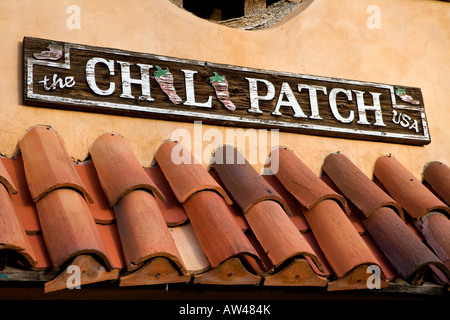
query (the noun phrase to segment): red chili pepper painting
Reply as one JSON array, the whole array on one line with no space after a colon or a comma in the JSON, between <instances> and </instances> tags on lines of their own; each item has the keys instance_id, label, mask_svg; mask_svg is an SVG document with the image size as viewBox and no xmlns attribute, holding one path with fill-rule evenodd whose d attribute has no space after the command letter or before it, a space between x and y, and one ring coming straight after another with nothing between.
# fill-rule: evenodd
<instances>
[{"instance_id":1,"label":"red chili pepper painting","mask_svg":"<svg viewBox=\"0 0 450 320\"><path fill-rule=\"evenodd\" d=\"M234 111L236 108L234 104L229 100L228 82L225 77L226 76L219 76L215 71L214 73L214 77L210 77L210 82L214 88L216 93L217 98L221 101L228 110Z\"/></svg>"},{"instance_id":2,"label":"red chili pepper painting","mask_svg":"<svg viewBox=\"0 0 450 320\"><path fill-rule=\"evenodd\" d=\"M413 99L410 95L406 94L406 90L401 88L395 87L396 90L395 91L396 95L399 96L402 101L410 103L414 105L417 105L421 103L417 100Z\"/></svg>"},{"instance_id":3,"label":"red chili pepper painting","mask_svg":"<svg viewBox=\"0 0 450 320\"><path fill-rule=\"evenodd\" d=\"M33 55L36 59L49 60L58 60L62 57L63 53L63 49L62 45L59 45L52 41L47 47L48 50L44 51L42 51L39 53L34 53Z\"/></svg>"},{"instance_id":4,"label":"red chili pepper painting","mask_svg":"<svg viewBox=\"0 0 450 320\"><path fill-rule=\"evenodd\" d=\"M156 65L157 71L154 72L154 77L156 81L157 81L161 88L167 95L171 101L175 104L179 104L183 101L182 100L177 94L173 84L174 82L173 75L170 73L168 67L164 70L158 66L157 67Z\"/></svg>"}]
</instances>

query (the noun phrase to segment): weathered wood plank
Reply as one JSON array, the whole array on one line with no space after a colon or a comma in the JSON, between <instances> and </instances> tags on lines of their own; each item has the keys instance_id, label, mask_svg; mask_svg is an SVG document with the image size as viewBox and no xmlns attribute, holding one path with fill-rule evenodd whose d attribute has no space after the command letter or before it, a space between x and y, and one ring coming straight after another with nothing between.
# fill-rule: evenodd
<instances>
[{"instance_id":1,"label":"weathered wood plank","mask_svg":"<svg viewBox=\"0 0 450 320\"><path fill-rule=\"evenodd\" d=\"M61 109L190 122L198 120L208 124L279 130L306 134L420 145L431 143L421 89L411 87L358 81L256 69L169 57L32 38L24 38L24 101L31 105Z\"/></svg>"}]
</instances>

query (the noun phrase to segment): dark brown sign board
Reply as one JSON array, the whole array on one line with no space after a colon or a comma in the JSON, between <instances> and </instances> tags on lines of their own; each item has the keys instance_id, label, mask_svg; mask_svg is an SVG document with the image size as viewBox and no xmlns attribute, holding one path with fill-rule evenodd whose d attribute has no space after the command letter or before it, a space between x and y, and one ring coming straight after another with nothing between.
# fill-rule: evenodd
<instances>
[{"instance_id":1,"label":"dark brown sign board","mask_svg":"<svg viewBox=\"0 0 450 320\"><path fill-rule=\"evenodd\" d=\"M206 124L269 129L325 136L420 145L431 143L424 107L422 92L419 88L273 71L263 70L112 49L41 39L25 37L23 42L24 64L24 102L30 105L72 110L190 122L201 121Z\"/></svg>"}]
</instances>

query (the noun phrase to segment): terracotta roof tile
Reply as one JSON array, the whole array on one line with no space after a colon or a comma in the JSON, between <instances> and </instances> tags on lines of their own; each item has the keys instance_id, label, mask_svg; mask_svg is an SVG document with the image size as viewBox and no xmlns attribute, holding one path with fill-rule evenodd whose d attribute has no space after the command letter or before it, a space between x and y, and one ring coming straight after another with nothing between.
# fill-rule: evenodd
<instances>
[{"instance_id":1,"label":"terracotta roof tile","mask_svg":"<svg viewBox=\"0 0 450 320\"><path fill-rule=\"evenodd\" d=\"M421 218L417 223L418 227L428 243L437 255L444 263L450 271L450 220L444 215L438 212L431 212ZM448 270L447 274L450 278L450 273Z\"/></svg>"},{"instance_id":2,"label":"terracotta roof tile","mask_svg":"<svg viewBox=\"0 0 450 320\"><path fill-rule=\"evenodd\" d=\"M15 211L27 234L35 234L39 233L41 228L40 226L39 219L35 205L31 197L28 187L25 175L22 156L20 155L13 159L9 159L3 158L1 159L11 178L17 188L18 193L10 195L13 203Z\"/></svg>"},{"instance_id":3,"label":"terracotta roof tile","mask_svg":"<svg viewBox=\"0 0 450 320\"><path fill-rule=\"evenodd\" d=\"M106 250L106 252L113 267L118 270L124 270L126 267L125 260L120 237L117 225L117 223L103 224L96 223L97 229L101 237Z\"/></svg>"},{"instance_id":4,"label":"terracotta roof tile","mask_svg":"<svg viewBox=\"0 0 450 320\"><path fill-rule=\"evenodd\" d=\"M9 194L5 186L0 186L0 255L5 249L13 250L20 254L29 265L30 266L36 265L37 262L34 253L24 229L16 214Z\"/></svg>"},{"instance_id":5,"label":"terracotta roof tile","mask_svg":"<svg viewBox=\"0 0 450 320\"><path fill-rule=\"evenodd\" d=\"M187 222L188 218L182 204L178 202L169 184L165 178L159 166L157 165L150 168L146 168L145 170L157 187L165 197L166 201L164 201L157 197L155 199L157 203L168 226L176 226L181 225Z\"/></svg>"},{"instance_id":6,"label":"terracotta roof tile","mask_svg":"<svg viewBox=\"0 0 450 320\"><path fill-rule=\"evenodd\" d=\"M395 283L400 276L415 285L431 279L441 285L449 284L448 218L443 213L447 210L432 211L428 192L424 202L428 213L415 217L415 227L407 214L403 222L394 211L399 206L385 195L387 191L410 215L410 208L394 196L406 185L408 202L418 191L429 190L424 186L411 188L407 183L393 184L383 176L398 173L401 179L411 177L391 163L375 175L377 179L373 182L343 155L333 154L325 159L322 176L318 177L289 150L282 148L273 149L271 156L272 161L279 159L277 175L259 175L248 163L233 165L226 164L209 172L198 163L181 144L171 141L163 142L155 155L156 165L144 169L122 137L109 134L100 136L91 147L91 158L76 164L70 160L59 136L49 128L40 126L30 129L19 144L22 154L13 159L0 158L1 175L15 187L15 194L0 186L0 214L0 227L8 225L7 232L0 231L0 237L9 237L9 247L21 253L26 242L36 264L19 264L25 272L45 272L46 280L61 272L44 286L46 292L67 288L68 273L57 269L75 264L83 271L81 285L110 279L122 286L150 285L176 282L233 285L249 284L264 286L326 286L329 291L367 288L373 266L381 267L381 287L388 286L386 278ZM427 171L434 167L424 169L424 183L437 194L438 189ZM114 189L116 195L108 199L104 193ZM45 167L47 174L39 176L39 170ZM182 158L189 163L176 164ZM287 216L287 207L292 216Z\"/></svg>"},{"instance_id":7,"label":"terracotta roof tile","mask_svg":"<svg viewBox=\"0 0 450 320\"><path fill-rule=\"evenodd\" d=\"M245 232L250 228L247 221L242 213L242 211L236 202L231 203L229 206L230 211L237 222L241 229ZM217 172L212 168L207 172L219 183L219 184L227 193L231 200L231 197L226 189Z\"/></svg>"},{"instance_id":8,"label":"terracotta roof tile","mask_svg":"<svg viewBox=\"0 0 450 320\"><path fill-rule=\"evenodd\" d=\"M114 210L109 206L109 203L103 191L101 186L93 163L91 159L82 162L76 163L75 168L78 174L82 180L87 190L92 196L94 200L93 203L89 202L88 205L93 216L96 222L102 224L109 224L114 222L115 220Z\"/></svg>"},{"instance_id":9,"label":"terracotta roof tile","mask_svg":"<svg viewBox=\"0 0 450 320\"><path fill-rule=\"evenodd\" d=\"M94 164L98 174L99 180L111 207L124 196L134 189L146 189L162 199L165 200L162 194L150 177L146 172L135 156L131 148L125 140L119 136L112 134L104 134L95 140L91 148L90 153Z\"/></svg>"},{"instance_id":10,"label":"terracotta roof tile","mask_svg":"<svg viewBox=\"0 0 450 320\"><path fill-rule=\"evenodd\" d=\"M234 147L227 145L217 147L211 165L218 174L221 180L236 202L245 214L252 206L259 202L267 200L272 200L278 202L284 209L290 215L290 210L284 199L277 193L275 189L268 184L247 161L243 155ZM241 191L245 188L245 192Z\"/></svg>"},{"instance_id":11,"label":"terracotta roof tile","mask_svg":"<svg viewBox=\"0 0 450 320\"><path fill-rule=\"evenodd\" d=\"M180 254L182 260L185 266L187 273L192 275L199 274L211 269L211 266L207 258L202 249L199 241L195 234L191 223L187 223L182 225L174 227L170 227L169 229Z\"/></svg>"},{"instance_id":12,"label":"terracotta roof tile","mask_svg":"<svg viewBox=\"0 0 450 320\"><path fill-rule=\"evenodd\" d=\"M391 208L385 207L378 210L368 218L363 221L376 242L394 267L403 278L408 278L417 272L422 272L420 269L424 268L431 264L443 267L442 263L416 235L412 233L406 225Z\"/></svg>"},{"instance_id":13,"label":"terracotta roof tile","mask_svg":"<svg viewBox=\"0 0 450 320\"><path fill-rule=\"evenodd\" d=\"M7 190L12 194L16 194L17 192L16 186L15 185L10 175L2 161L0 161L0 183L4 185ZM1 160L6 159L2 157Z\"/></svg>"},{"instance_id":14,"label":"terracotta roof tile","mask_svg":"<svg viewBox=\"0 0 450 320\"><path fill-rule=\"evenodd\" d=\"M290 219L301 233L305 233L309 230L309 226L303 213L301 207L298 202L283 186L277 178L273 175L262 175L263 179L271 185L283 198L286 202L290 209L291 214Z\"/></svg>"},{"instance_id":15,"label":"terracotta roof tile","mask_svg":"<svg viewBox=\"0 0 450 320\"><path fill-rule=\"evenodd\" d=\"M73 257L80 254L89 253L98 256L108 269L112 269L112 265L108 257L104 246L88 207L82 196L77 192L71 189L62 188L50 192L36 203L43 234L50 259L54 268L58 268L68 260Z\"/></svg>"},{"instance_id":16,"label":"terracotta roof tile","mask_svg":"<svg viewBox=\"0 0 450 320\"><path fill-rule=\"evenodd\" d=\"M34 201L37 201L53 190L64 187L74 188L82 193L88 201L93 202L93 198L87 191L74 166L66 150L62 140L56 132L49 127L43 126L37 126L30 129L20 141L19 146L22 154L25 172L29 190Z\"/></svg>"},{"instance_id":17,"label":"terracotta roof tile","mask_svg":"<svg viewBox=\"0 0 450 320\"><path fill-rule=\"evenodd\" d=\"M40 233L40 234L27 235L30 244L32 248L35 255L34 255L37 262L38 263L31 268L33 270L43 271L41 270L47 270L51 269L52 264L48 255L47 248L42 234Z\"/></svg>"},{"instance_id":18,"label":"terracotta roof tile","mask_svg":"<svg viewBox=\"0 0 450 320\"><path fill-rule=\"evenodd\" d=\"M334 199L340 202L346 213L350 213L346 202L344 198L333 190L327 185L306 166L294 153L285 148L280 147L272 149L270 156L272 160L279 159L279 164L277 173L275 174L278 179L291 194L299 201L301 205L308 209L311 209L320 202L325 199Z\"/></svg>"},{"instance_id":19,"label":"terracotta roof tile","mask_svg":"<svg viewBox=\"0 0 450 320\"><path fill-rule=\"evenodd\" d=\"M363 235L363 234L367 233L367 231L359 216L363 216L363 213L359 214L361 211L350 201L349 201L329 177L328 176L325 172L323 172L320 178L323 181L334 190L348 200L347 203L349 211L348 217L350 221L359 234Z\"/></svg>"},{"instance_id":20,"label":"terracotta roof tile","mask_svg":"<svg viewBox=\"0 0 450 320\"><path fill-rule=\"evenodd\" d=\"M352 225L336 201L328 199L320 202L310 210L305 211L305 216L315 236L320 247L323 251L327 260L338 278L343 277L348 273L360 265L367 265L378 264L377 260Z\"/></svg>"},{"instance_id":21,"label":"terracotta roof tile","mask_svg":"<svg viewBox=\"0 0 450 320\"><path fill-rule=\"evenodd\" d=\"M154 257L165 257L172 260L182 271L185 269L169 230L153 195L143 190L136 190L129 193L120 200L114 207L117 219L117 224L128 270L133 270L141 266L144 261Z\"/></svg>"},{"instance_id":22,"label":"terracotta roof tile","mask_svg":"<svg viewBox=\"0 0 450 320\"><path fill-rule=\"evenodd\" d=\"M450 168L445 164L441 162L437 161L433 161L426 165L423 171L423 180L430 185L432 189L436 192L447 205L450 205Z\"/></svg>"},{"instance_id":23,"label":"terracotta roof tile","mask_svg":"<svg viewBox=\"0 0 450 320\"><path fill-rule=\"evenodd\" d=\"M232 202L228 195L213 177L212 178L199 162L189 153L188 149L178 142L168 140L161 144L155 155L155 158L176 197L180 203L184 203L190 196L197 192L204 190L213 190L222 196L229 205Z\"/></svg>"},{"instance_id":24,"label":"terracotta roof tile","mask_svg":"<svg viewBox=\"0 0 450 320\"><path fill-rule=\"evenodd\" d=\"M45 291L46 293L64 289L67 289L71 283L71 277L73 273L73 267L76 266L80 269L80 281L79 285L83 285L93 283L109 280L113 280L117 279L118 275L118 270L113 270L109 271L91 255L82 254L75 257L69 266L66 272L62 272L55 278L45 283Z\"/></svg>"},{"instance_id":25,"label":"terracotta roof tile","mask_svg":"<svg viewBox=\"0 0 450 320\"><path fill-rule=\"evenodd\" d=\"M323 170L345 196L367 217L373 214L379 207L390 206L397 210L400 215L404 215L401 206L375 184L358 168L344 155L340 153L332 153L326 157L322 166Z\"/></svg>"},{"instance_id":26,"label":"terracotta roof tile","mask_svg":"<svg viewBox=\"0 0 450 320\"><path fill-rule=\"evenodd\" d=\"M211 191L203 191L194 194L184 202L184 206L199 242L212 267L216 267L221 264L225 260L237 255L249 255L258 260L260 259L255 250L243 233L229 211L227 204L222 197L215 192ZM214 237L210 236L214 233Z\"/></svg>"},{"instance_id":27,"label":"terracotta roof tile","mask_svg":"<svg viewBox=\"0 0 450 320\"><path fill-rule=\"evenodd\" d=\"M245 215L253 232L275 267L277 267L288 259L297 256L308 256L312 258L319 267L319 269L323 269L320 262L316 256L313 250L286 214L282 207L277 203L273 201L265 201L255 204Z\"/></svg>"},{"instance_id":28,"label":"terracotta roof tile","mask_svg":"<svg viewBox=\"0 0 450 320\"><path fill-rule=\"evenodd\" d=\"M374 174L387 190L390 194L407 212L410 216L416 219L419 219L428 212L437 210L440 211L445 212L450 215L450 208L441 201L404 167L402 164L392 157L388 156L384 156L377 159L374 170Z\"/></svg>"}]
</instances>

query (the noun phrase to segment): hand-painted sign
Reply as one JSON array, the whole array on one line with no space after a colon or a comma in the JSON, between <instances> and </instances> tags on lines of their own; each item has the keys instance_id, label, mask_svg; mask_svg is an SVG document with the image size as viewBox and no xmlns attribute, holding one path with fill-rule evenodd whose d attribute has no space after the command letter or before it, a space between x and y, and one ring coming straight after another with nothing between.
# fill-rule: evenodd
<instances>
[{"instance_id":1,"label":"hand-painted sign","mask_svg":"<svg viewBox=\"0 0 450 320\"><path fill-rule=\"evenodd\" d=\"M317 135L421 145L431 143L429 135L421 90L418 88L263 70L240 67L104 48L25 37L24 42L24 101L29 104L47 107L190 122L198 120L211 124L271 129Z\"/></svg>"}]
</instances>

